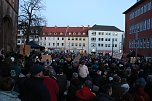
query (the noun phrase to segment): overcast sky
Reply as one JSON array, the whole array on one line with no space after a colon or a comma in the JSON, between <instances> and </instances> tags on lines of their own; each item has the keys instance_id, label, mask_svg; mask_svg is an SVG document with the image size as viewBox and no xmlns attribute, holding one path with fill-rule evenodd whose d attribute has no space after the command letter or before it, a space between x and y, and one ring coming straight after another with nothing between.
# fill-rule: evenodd
<instances>
[{"instance_id":1,"label":"overcast sky","mask_svg":"<svg viewBox=\"0 0 152 101\"><path fill-rule=\"evenodd\" d=\"M115 26L124 31L125 25L125 17L122 13L134 4L135 4L137 0L45 0L46 9L44 15L46 18L47 22L47 26L61 26L59 27L66 26L88 26L88 25L92 26L95 24L102 25L106 25Z\"/></svg>"}]
</instances>

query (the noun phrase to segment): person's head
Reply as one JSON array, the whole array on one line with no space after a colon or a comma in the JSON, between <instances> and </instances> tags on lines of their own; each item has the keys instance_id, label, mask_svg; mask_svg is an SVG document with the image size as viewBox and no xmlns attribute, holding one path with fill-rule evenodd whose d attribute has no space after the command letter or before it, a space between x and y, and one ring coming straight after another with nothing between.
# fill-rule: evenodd
<instances>
[{"instance_id":1,"label":"person's head","mask_svg":"<svg viewBox=\"0 0 152 101\"><path fill-rule=\"evenodd\" d=\"M92 89L93 84L91 80L86 80L84 83L85 86L91 89Z\"/></svg>"},{"instance_id":2,"label":"person's head","mask_svg":"<svg viewBox=\"0 0 152 101\"><path fill-rule=\"evenodd\" d=\"M15 82L12 78L8 77L3 77L5 78L1 78L0 81L0 90L6 91L10 91L13 90L15 83Z\"/></svg>"},{"instance_id":3,"label":"person's head","mask_svg":"<svg viewBox=\"0 0 152 101\"><path fill-rule=\"evenodd\" d=\"M103 86L102 85L102 90L104 94L106 94L110 96L112 95L112 86L108 84Z\"/></svg>"},{"instance_id":4,"label":"person's head","mask_svg":"<svg viewBox=\"0 0 152 101\"><path fill-rule=\"evenodd\" d=\"M30 69L30 72L32 76L37 77L42 77L43 75L44 68L40 65L38 64L33 64Z\"/></svg>"}]
</instances>

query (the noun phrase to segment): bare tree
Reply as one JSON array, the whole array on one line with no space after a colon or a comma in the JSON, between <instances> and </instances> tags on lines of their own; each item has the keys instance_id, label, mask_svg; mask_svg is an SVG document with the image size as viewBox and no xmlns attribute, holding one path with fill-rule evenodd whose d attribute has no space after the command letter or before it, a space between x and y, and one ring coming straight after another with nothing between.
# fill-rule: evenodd
<instances>
[{"instance_id":1,"label":"bare tree","mask_svg":"<svg viewBox=\"0 0 152 101\"><path fill-rule=\"evenodd\" d=\"M31 32L31 26L41 26L47 23L46 22L46 21L44 17L42 17L41 12L43 9L44 11L44 7L45 7L42 2L44 1L42 0L23 0L20 2L19 15L19 23L18 23L20 27L20 30L21 28L24 32L24 34L26 38L26 43L30 42L29 41L29 36Z\"/></svg>"}]
</instances>

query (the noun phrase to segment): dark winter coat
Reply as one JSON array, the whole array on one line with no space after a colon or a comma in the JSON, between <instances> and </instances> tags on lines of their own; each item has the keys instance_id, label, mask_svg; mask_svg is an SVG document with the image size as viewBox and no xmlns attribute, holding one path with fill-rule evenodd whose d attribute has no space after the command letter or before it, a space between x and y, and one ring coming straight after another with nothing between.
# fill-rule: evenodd
<instances>
[{"instance_id":1,"label":"dark winter coat","mask_svg":"<svg viewBox=\"0 0 152 101\"><path fill-rule=\"evenodd\" d=\"M20 97L22 101L51 101L48 89L47 88L43 83L43 79L34 77L30 77L32 78L22 78L25 80L20 80L21 82L19 86L20 93Z\"/></svg>"}]
</instances>

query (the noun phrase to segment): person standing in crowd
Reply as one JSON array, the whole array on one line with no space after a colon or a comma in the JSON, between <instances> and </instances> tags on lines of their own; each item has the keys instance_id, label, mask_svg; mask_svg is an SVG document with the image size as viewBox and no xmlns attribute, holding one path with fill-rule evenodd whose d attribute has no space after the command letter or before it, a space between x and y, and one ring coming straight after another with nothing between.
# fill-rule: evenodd
<instances>
[{"instance_id":1,"label":"person standing in crowd","mask_svg":"<svg viewBox=\"0 0 152 101\"><path fill-rule=\"evenodd\" d=\"M133 93L133 97L135 101L150 101L150 98L147 92L145 92L145 88L144 90L146 83L146 82L144 78L138 78L135 83L135 92Z\"/></svg>"},{"instance_id":2,"label":"person standing in crowd","mask_svg":"<svg viewBox=\"0 0 152 101\"><path fill-rule=\"evenodd\" d=\"M51 101L49 92L46 86L44 85L43 80L43 72L44 68L40 65L36 64L33 64L30 69L31 76L29 77L24 78L24 82L23 80L22 84L19 85L20 95L22 101Z\"/></svg>"},{"instance_id":3,"label":"person standing in crowd","mask_svg":"<svg viewBox=\"0 0 152 101\"><path fill-rule=\"evenodd\" d=\"M83 59L80 63L78 70L78 72L80 79L82 82L83 84L84 82L87 78L89 76L89 72L88 68L85 64L85 61Z\"/></svg>"},{"instance_id":4,"label":"person standing in crowd","mask_svg":"<svg viewBox=\"0 0 152 101\"><path fill-rule=\"evenodd\" d=\"M43 79L44 86L45 85L49 91L50 95L51 99L50 97L51 101L57 101L57 96L59 91L59 87L55 79L51 78L50 75L50 71L46 69L46 70L43 71L44 76L43 77L44 81Z\"/></svg>"},{"instance_id":5,"label":"person standing in crowd","mask_svg":"<svg viewBox=\"0 0 152 101\"><path fill-rule=\"evenodd\" d=\"M116 101L111 97L112 93L112 86L108 84L107 84L103 86L102 87L102 92L100 92L97 96L96 101Z\"/></svg>"},{"instance_id":6,"label":"person standing in crowd","mask_svg":"<svg viewBox=\"0 0 152 101\"><path fill-rule=\"evenodd\" d=\"M92 81L88 80L87 79L84 83L84 84L81 89L77 90L76 93L76 98L77 100L75 101L95 101L96 96L91 90L93 85Z\"/></svg>"},{"instance_id":7,"label":"person standing in crowd","mask_svg":"<svg viewBox=\"0 0 152 101\"><path fill-rule=\"evenodd\" d=\"M134 100L131 94L128 92L130 87L129 86L127 82L126 78L122 78L121 90L121 94L120 101L134 101Z\"/></svg>"},{"instance_id":8,"label":"person standing in crowd","mask_svg":"<svg viewBox=\"0 0 152 101\"><path fill-rule=\"evenodd\" d=\"M150 98L150 101L152 101L152 75L148 75L147 79L147 83L145 87L145 91L149 94Z\"/></svg>"},{"instance_id":9,"label":"person standing in crowd","mask_svg":"<svg viewBox=\"0 0 152 101\"><path fill-rule=\"evenodd\" d=\"M19 94L17 92L13 91L13 90L15 83L15 82L12 78L8 77L3 77L5 78L1 78L0 81L0 101L21 101L18 97Z\"/></svg>"},{"instance_id":10,"label":"person standing in crowd","mask_svg":"<svg viewBox=\"0 0 152 101\"><path fill-rule=\"evenodd\" d=\"M113 90L112 97L113 97L115 101L120 101L121 91L121 83L120 85L121 81L121 79L116 73L113 77L113 82L111 83L112 89Z\"/></svg>"}]
</instances>

